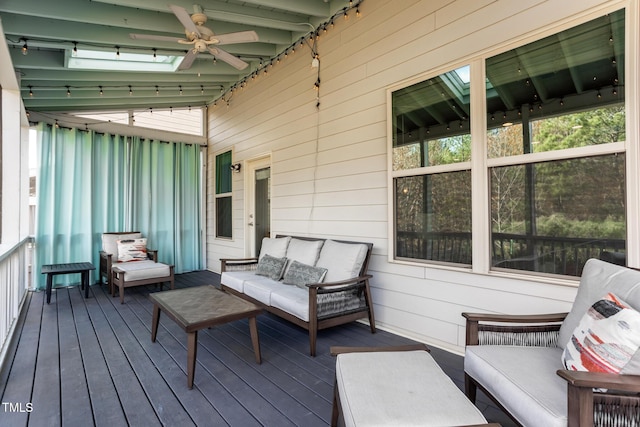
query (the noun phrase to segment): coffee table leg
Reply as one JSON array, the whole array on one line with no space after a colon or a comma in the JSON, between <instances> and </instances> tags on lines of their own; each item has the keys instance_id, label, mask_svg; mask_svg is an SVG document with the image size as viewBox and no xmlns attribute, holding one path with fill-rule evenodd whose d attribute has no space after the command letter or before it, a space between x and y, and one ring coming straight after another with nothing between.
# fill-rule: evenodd
<instances>
[{"instance_id":1,"label":"coffee table leg","mask_svg":"<svg viewBox=\"0 0 640 427\"><path fill-rule=\"evenodd\" d=\"M156 341L157 332L159 321L160 313L160 309L158 304L154 304L153 312L152 317L152 323L151 338L152 342Z\"/></svg>"},{"instance_id":2,"label":"coffee table leg","mask_svg":"<svg viewBox=\"0 0 640 427\"><path fill-rule=\"evenodd\" d=\"M259 338L257 328L257 324L256 317L250 317L249 320L250 332L254 351L256 360L257 363L261 364L261 355L260 351Z\"/></svg>"},{"instance_id":3,"label":"coffee table leg","mask_svg":"<svg viewBox=\"0 0 640 427\"><path fill-rule=\"evenodd\" d=\"M189 389L193 389L194 376L196 363L197 345L197 331L187 333L187 352L187 384Z\"/></svg>"},{"instance_id":4,"label":"coffee table leg","mask_svg":"<svg viewBox=\"0 0 640 427\"><path fill-rule=\"evenodd\" d=\"M85 292L85 298L88 298L89 296L89 270L82 272L82 279L83 285Z\"/></svg>"},{"instance_id":5,"label":"coffee table leg","mask_svg":"<svg viewBox=\"0 0 640 427\"><path fill-rule=\"evenodd\" d=\"M50 303L52 287L52 281L53 275L50 273L48 273L46 279L46 300L48 305Z\"/></svg>"}]
</instances>

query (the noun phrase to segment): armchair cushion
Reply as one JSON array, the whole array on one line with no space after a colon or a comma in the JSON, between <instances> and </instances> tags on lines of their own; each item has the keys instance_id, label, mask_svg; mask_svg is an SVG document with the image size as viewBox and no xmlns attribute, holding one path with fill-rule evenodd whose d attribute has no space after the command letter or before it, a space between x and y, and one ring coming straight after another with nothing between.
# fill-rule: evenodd
<instances>
[{"instance_id":1,"label":"armchair cushion","mask_svg":"<svg viewBox=\"0 0 640 427\"><path fill-rule=\"evenodd\" d=\"M592 305L608 293L613 293L623 300L632 308L640 311L640 272L596 259L589 259L585 265L574 303L559 331L558 346L565 348L583 316Z\"/></svg>"},{"instance_id":2,"label":"armchair cushion","mask_svg":"<svg viewBox=\"0 0 640 427\"><path fill-rule=\"evenodd\" d=\"M117 240L117 252L118 254L117 261L120 262L143 261L148 259L147 252L147 238L137 238L135 239L123 239Z\"/></svg>"},{"instance_id":3,"label":"armchair cushion","mask_svg":"<svg viewBox=\"0 0 640 427\"><path fill-rule=\"evenodd\" d=\"M118 259L118 252L117 241L123 239L134 239L142 237L141 232L134 232L130 233L102 233L102 251L108 254L113 254L112 258L114 261Z\"/></svg>"},{"instance_id":4,"label":"armchair cushion","mask_svg":"<svg viewBox=\"0 0 640 427\"><path fill-rule=\"evenodd\" d=\"M629 307L613 294L609 293L603 298L595 303L587 310L563 352L563 363L567 369L596 372L620 373L625 367L640 347L640 313ZM627 372L638 375L640 372Z\"/></svg>"},{"instance_id":5,"label":"armchair cushion","mask_svg":"<svg viewBox=\"0 0 640 427\"><path fill-rule=\"evenodd\" d=\"M157 263L151 260L126 263L119 263L113 266L113 270L124 273L127 281L132 281L171 276L170 266L162 263Z\"/></svg>"},{"instance_id":6,"label":"armchair cushion","mask_svg":"<svg viewBox=\"0 0 640 427\"><path fill-rule=\"evenodd\" d=\"M553 427L567 427L567 386L565 381L556 374L557 369L564 369L561 360L562 350L554 347L534 347L482 345L478 346L466 346L464 371L475 379L493 396L523 425Z\"/></svg>"}]
</instances>

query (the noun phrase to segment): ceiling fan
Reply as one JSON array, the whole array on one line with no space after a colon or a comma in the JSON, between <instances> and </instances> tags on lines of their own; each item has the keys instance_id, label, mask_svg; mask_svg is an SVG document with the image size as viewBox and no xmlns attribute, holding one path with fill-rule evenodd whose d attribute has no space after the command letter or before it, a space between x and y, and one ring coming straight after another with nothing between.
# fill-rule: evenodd
<instances>
[{"instance_id":1,"label":"ceiling fan","mask_svg":"<svg viewBox=\"0 0 640 427\"><path fill-rule=\"evenodd\" d=\"M225 34L215 35L212 30L204 26L207 20L206 14L196 10L195 14L190 15L185 9L179 6L169 5L170 8L185 28L186 39L182 39L168 36L162 36L139 34L130 34L131 39L163 41L170 41L177 42L181 44L191 44L193 46L184 57L178 68L180 70L189 69L193 63L198 54L207 51L216 58L226 62L237 69L242 70L248 66L248 63L218 47L221 45L253 42L258 41L258 34L254 31L245 31Z\"/></svg>"}]
</instances>

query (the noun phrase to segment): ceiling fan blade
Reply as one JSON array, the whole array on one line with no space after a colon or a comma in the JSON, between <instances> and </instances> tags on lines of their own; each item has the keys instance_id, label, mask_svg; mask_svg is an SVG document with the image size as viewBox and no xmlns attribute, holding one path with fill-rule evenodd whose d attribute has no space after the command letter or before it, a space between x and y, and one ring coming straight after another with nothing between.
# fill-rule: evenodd
<instances>
[{"instance_id":1,"label":"ceiling fan blade","mask_svg":"<svg viewBox=\"0 0 640 427\"><path fill-rule=\"evenodd\" d=\"M192 65L197 55L197 54L194 49L190 49L184 57L182 61L178 67L178 70L184 70L189 69Z\"/></svg>"},{"instance_id":2,"label":"ceiling fan blade","mask_svg":"<svg viewBox=\"0 0 640 427\"><path fill-rule=\"evenodd\" d=\"M213 37L218 40L217 45L234 44L239 43L245 43L258 41L258 34L254 31L242 31L244 32L239 32L216 35Z\"/></svg>"},{"instance_id":3,"label":"ceiling fan blade","mask_svg":"<svg viewBox=\"0 0 640 427\"><path fill-rule=\"evenodd\" d=\"M179 6L173 5L169 5L170 8L178 19L188 32L197 34L198 37L201 37L201 35L193 21L192 22L191 17L187 11L183 8Z\"/></svg>"},{"instance_id":4,"label":"ceiling fan blade","mask_svg":"<svg viewBox=\"0 0 640 427\"><path fill-rule=\"evenodd\" d=\"M179 40L183 40L180 38L168 36L151 35L143 34L137 34L131 33L129 35L131 39L142 40L164 41L171 42L179 42Z\"/></svg>"},{"instance_id":5,"label":"ceiling fan blade","mask_svg":"<svg viewBox=\"0 0 640 427\"><path fill-rule=\"evenodd\" d=\"M239 70L245 69L248 65L248 63L225 51L219 48L209 47L209 52L217 58L229 64L235 68Z\"/></svg>"}]
</instances>

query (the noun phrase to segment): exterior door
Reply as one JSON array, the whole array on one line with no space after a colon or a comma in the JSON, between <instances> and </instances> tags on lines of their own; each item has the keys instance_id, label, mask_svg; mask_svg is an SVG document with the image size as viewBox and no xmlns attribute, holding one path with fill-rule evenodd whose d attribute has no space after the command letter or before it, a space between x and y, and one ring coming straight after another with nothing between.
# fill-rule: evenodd
<instances>
[{"instance_id":1,"label":"exterior door","mask_svg":"<svg viewBox=\"0 0 640 427\"><path fill-rule=\"evenodd\" d=\"M271 218L270 213L270 158L262 158L249 163L248 171L250 184L248 197L249 207L248 209L247 234L249 242L250 256L257 256L260 252L263 237L270 237L271 228L270 223Z\"/></svg>"}]
</instances>

